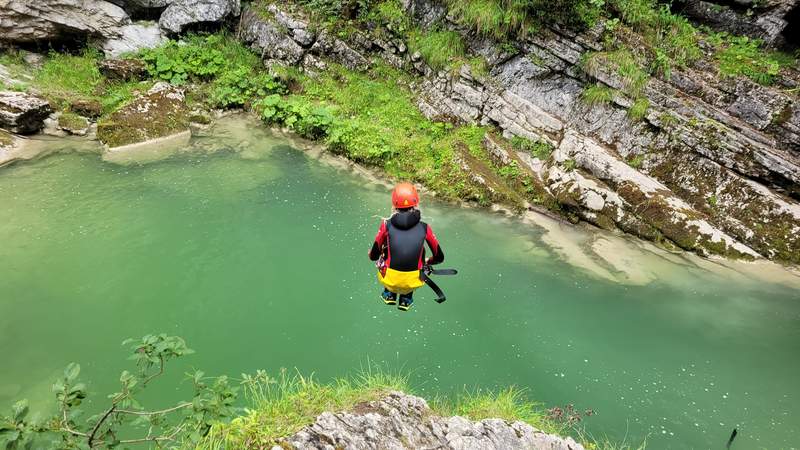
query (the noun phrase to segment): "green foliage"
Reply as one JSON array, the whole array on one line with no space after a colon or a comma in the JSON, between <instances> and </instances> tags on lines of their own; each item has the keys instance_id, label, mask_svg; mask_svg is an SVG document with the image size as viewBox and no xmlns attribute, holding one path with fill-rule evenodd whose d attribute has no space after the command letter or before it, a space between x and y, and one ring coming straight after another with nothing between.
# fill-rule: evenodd
<instances>
[{"instance_id":1,"label":"green foliage","mask_svg":"<svg viewBox=\"0 0 800 450\"><path fill-rule=\"evenodd\" d=\"M614 98L615 90L607 86L598 83L587 87L586 87L581 94L582 100L591 105L609 104Z\"/></svg>"},{"instance_id":2,"label":"green foliage","mask_svg":"<svg viewBox=\"0 0 800 450\"><path fill-rule=\"evenodd\" d=\"M101 55L95 50L89 49L78 55L73 55L51 52L40 69L35 72L33 84L49 100L58 108L62 107L75 99L96 96L95 91L103 80L96 64Z\"/></svg>"},{"instance_id":3,"label":"green foliage","mask_svg":"<svg viewBox=\"0 0 800 450\"><path fill-rule=\"evenodd\" d=\"M473 420L481 420L489 418L500 418L509 422L520 421L526 422L539 429L549 433L561 433L565 431L564 426L548 418L548 414L536 403L529 400L524 391L514 387L510 387L496 392L479 390L474 392L466 391L454 400L438 398L431 402L431 407L438 415L445 416L457 415Z\"/></svg>"},{"instance_id":4,"label":"green foliage","mask_svg":"<svg viewBox=\"0 0 800 450\"><path fill-rule=\"evenodd\" d=\"M716 195L712 195L707 198L707 201L710 207L713 208L717 206L718 200Z\"/></svg>"},{"instance_id":5,"label":"green foliage","mask_svg":"<svg viewBox=\"0 0 800 450\"><path fill-rule=\"evenodd\" d=\"M610 13L619 16L623 22L641 34L649 46L654 63L653 70L661 72L664 76L668 78L672 66L682 67L696 60L702 55L698 42L698 33L695 27L685 18L670 11L668 4L660 4L655 0L609 0Z\"/></svg>"},{"instance_id":6,"label":"green foliage","mask_svg":"<svg viewBox=\"0 0 800 450\"><path fill-rule=\"evenodd\" d=\"M762 85L770 85L774 83L783 63L786 66L786 59L762 49L762 41L742 36L731 36L724 33L712 34L711 42L718 48L716 55L719 66L720 73L729 77L743 75Z\"/></svg>"},{"instance_id":7,"label":"green foliage","mask_svg":"<svg viewBox=\"0 0 800 450\"><path fill-rule=\"evenodd\" d=\"M465 46L461 37L458 33L451 31L437 31L423 32L417 31L411 34L409 45L412 51L419 51L427 63L435 70L440 70L453 64L464 57L465 51Z\"/></svg>"},{"instance_id":8,"label":"green foliage","mask_svg":"<svg viewBox=\"0 0 800 450\"><path fill-rule=\"evenodd\" d=\"M286 99L277 94L272 94L256 102L255 109L261 111L261 118L269 123L277 123L288 127L302 136L312 139L321 139L327 136L334 122L334 117L331 108L315 104L300 96L291 96Z\"/></svg>"},{"instance_id":9,"label":"green foliage","mask_svg":"<svg viewBox=\"0 0 800 450\"><path fill-rule=\"evenodd\" d=\"M598 20L605 2L601 0L449 0L448 4L451 12L465 24L480 34L494 37L499 39L520 37L530 33L542 25L557 24L580 27L591 26Z\"/></svg>"},{"instance_id":10,"label":"green foliage","mask_svg":"<svg viewBox=\"0 0 800 450\"><path fill-rule=\"evenodd\" d=\"M216 34L205 37L205 42L196 38L190 39L188 44L184 45L172 40L161 46L154 49L146 49L141 52L141 57L147 64L149 74L154 78L166 81L176 85L181 85L190 80L201 81L208 81L221 72L226 64L226 59L222 52L210 45L212 39L217 39Z\"/></svg>"},{"instance_id":11,"label":"green foliage","mask_svg":"<svg viewBox=\"0 0 800 450\"><path fill-rule=\"evenodd\" d=\"M504 165L497 170L498 174L504 178L511 179L515 179L519 178L522 174L519 166L516 161L512 161L508 164Z\"/></svg>"},{"instance_id":12,"label":"green foliage","mask_svg":"<svg viewBox=\"0 0 800 450\"><path fill-rule=\"evenodd\" d=\"M641 154L634 156L628 160L629 167L630 166L634 168L637 169L641 168L645 158L645 155Z\"/></svg>"},{"instance_id":13,"label":"green foliage","mask_svg":"<svg viewBox=\"0 0 800 450\"><path fill-rule=\"evenodd\" d=\"M87 385L79 381L80 365L70 363L53 386L58 410L50 419L37 423L29 421L27 403L23 401L15 404L10 415L0 418L0 443L4 442L7 449L28 448L79 449L125 447L135 444L154 444L160 447L168 443L188 442L197 443L207 434L212 424L232 414L238 388L230 386L227 377L207 379L201 371L188 375L194 389L193 399L165 409L152 411L144 410L136 399L151 381L162 375L168 362L192 353L181 338L161 334L145 336L138 340L127 340L122 344L129 346L132 352L130 359L135 361L137 369L132 373L126 370L119 376L120 390L107 396L111 404L101 413L83 420L80 407L88 395ZM122 438L138 428L147 430L141 438Z\"/></svg>"},{"instance_id":14,"label":"green foliage","mask_svg":"<svg viewBox=\"0 0 800 450\"><path fill-rule=\"evenodd\" d=\"M254 375L241 374L245 395L251 405L246 415L235 419L229 424L217 424L197 448L201 449L238 448L271 448L278 438L293 434L314 421L318 415L325 411L337 412L349 409L362 402L376 400L391 390L409 391L407 377L400 374L382 372L373 368L369 368L352 378L341 378L322 385L311 377L305 377L299 374L290 374L284 369L277 378L272 378L263 371L259 371Z\"/></svg>"},{"instance_id":15,"label":"green foliage","mask_svg":"<svg viewBox=\"0 0 800 450\"><path fill-rule=\"evenodd\" d=\"M563 166L566 171L570 172L576 169L577 167L577 162L573 159L568 159L563 162Z\"/></svg>"},{"instance_id":16,"label":"green foliage","mask_svg":"<svg viewBox=\"0 0 800 450\"><path fill-rule=\"evenodd\" d=\"M643 119L646 115L650 105L649 99L645 98L639 98L634 101L632 105L628 110L627 114L630 119L637 121Z\"/></svg>"},{"instance_id":17,"label":"green foliage","mask_svg":"<svg viewBox=\"0 0 800 450\"><path fill-rule=\"evenodd\" d=\"M265 72L256 72L250 67L239 66L225 71L213 82L211 93L211 103L219 107L242 106L247 104L256 98L262 98L269 95L285 92L285 86Z\"/></svg>"},{"instance_id":18,"label":"green foliage","mask_svg":"<svg viewBox=\"0 0 800 450\"><path fill-rule=\"evenodd\" d=\"M538 140L534 141L518 136L513 136L510 141L513 148L519 151L527 151L537 158L544 161L548 159L554 150L554 145L544 140Z\"/></svg>"}]
</instances>

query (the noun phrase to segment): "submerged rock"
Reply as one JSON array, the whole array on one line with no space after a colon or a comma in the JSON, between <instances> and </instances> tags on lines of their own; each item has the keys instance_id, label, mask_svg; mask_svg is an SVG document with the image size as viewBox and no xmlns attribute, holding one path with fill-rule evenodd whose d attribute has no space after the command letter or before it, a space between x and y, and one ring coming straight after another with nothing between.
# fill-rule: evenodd
<instances>
[{"instance_id":1,"label":"submerged rock","mask_svg":"<svg viewBox=\"0 0 800 450\"><path fill-rule=\"evenodd\" d=\"M174 134L188 130L188 109L186 105L183 90L164 82L158 82L148 92L139 96L112 114L106 119L98 123L97 137L110 148L141 142Z\"/></svg>"},{"instance_id":2,"label":"submerged rock","mask_svg":"<svg viewBox=\"0 0 800 450\"><path fill-rule=\"evenodd\" d=\"M11 42L29 42L68 39L77 35L103 37L109 38L119 36L121 27L131 22L126 12L118 6L102 0L40 0L34 1L4 0L0 9L0 41Z\"/></svg>"},{"instance_id":3,"label":"submerged rock","mask_svg":"<svg viewBox=\"0 0 800 450\"><path fill-rule=\"evenodd\" d=\"M231 17L239 16L240 10L240 0L173 0L162 13L159 20L159 26L165 31L171 33L180 33L189 25L199 24L211 22L219 22Z\"/></svg>"},{"instance_id":4,"label":"submerged rock","mask_svg":"<svg viewBox=\"0 0 800 450\"><path fill-rule=\"evenodd\" d=\"M34 95L21 92L11 91L0 91L0 127L15 133L25 134L37 132L43 127L44 120L48 117L51 112L51 107L47 101Z\"/></svg>"},{"instance_id":5,"label":"submerged rock","mask_svg":"<svg viewBox=\"0 0 800 450\"><path fill-rule=\"evenodd\" d=\"M479 421L472 421L459 416L443 417L435 415L424 399L395 391L390 393L380 400L361 403L351 411L334 413L326 412L317 417L316 422L293 435L282 440L273 450L281 450L288 447L296 450L337 449L409 450L413 449L494 450L584 450L583 446L571 439L545 433L521 421L511 423L501 419L486 419Z\"/></svg>"}]
</instances>

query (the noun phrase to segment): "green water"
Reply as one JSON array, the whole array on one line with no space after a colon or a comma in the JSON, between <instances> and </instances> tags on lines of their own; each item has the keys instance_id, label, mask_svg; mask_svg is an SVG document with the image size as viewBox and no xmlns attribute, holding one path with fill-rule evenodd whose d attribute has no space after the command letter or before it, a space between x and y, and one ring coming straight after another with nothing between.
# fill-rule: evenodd
<instances>
[{"instance_id":1,"label":"green water","mask_svg":"<svg viewBox=\"0 0 800 450\"><path fill-rule=\"evenodd\" d=\"M173 381L192 366L217 375L295 367L322 380L353 373L368 363L412 372L412 382L422 395L517 384L548 406L571 404L597 412L583 423L595 435L637 443L647 438L649 448L723 448L732 427L740 428L734 449L797 448L800 435L800 296L796 287L760 280L744 271L711 271L696 266L690 258L659 256L628 244L622 265L647 273L650 281L637 285L594 255L588 258L619 280L594 275L549 240L544 229L483 211L468 210L428 201L422 213L443 242L448 266L460 269L459 276L439 279L450 300L440 306L426 287L418 292L413 312L403 313L380 303L373 268L365 256L381 216L387 214L387 190L345 170L326 165L261 130L198 141L207 152L181 154L146 165L123 166L104 162L97 155L65 153L0 170L0 408L24 396L40 407L50 401L49 385L68 361L80 361L93 393L110 393L120 371L128 366L120 341L155 331L182 335L197 352L173 369ZM161 406L188 394L190 385L155 384L149 400ZM560 242L585 251L599 237L565 228Z\"/></svg>"}]
</instances>

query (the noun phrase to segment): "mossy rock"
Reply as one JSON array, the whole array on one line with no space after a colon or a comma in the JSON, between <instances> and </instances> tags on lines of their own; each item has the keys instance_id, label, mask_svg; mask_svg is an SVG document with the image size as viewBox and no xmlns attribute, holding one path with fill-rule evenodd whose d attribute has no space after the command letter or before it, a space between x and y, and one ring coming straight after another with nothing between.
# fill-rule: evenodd
<instances>
[{"instance_id":1,"label":"mossy rock","mask_svg":"<svg viewBox=\"0 0 800 450\"><path fill-rule=\"evenodd\" d=\"M189 114L183 91L166 83L158 83L146 93L136 98L98 123L98 137L103 143L112 148L167 136L188 130Z\"/></svg>"}]
</instances>

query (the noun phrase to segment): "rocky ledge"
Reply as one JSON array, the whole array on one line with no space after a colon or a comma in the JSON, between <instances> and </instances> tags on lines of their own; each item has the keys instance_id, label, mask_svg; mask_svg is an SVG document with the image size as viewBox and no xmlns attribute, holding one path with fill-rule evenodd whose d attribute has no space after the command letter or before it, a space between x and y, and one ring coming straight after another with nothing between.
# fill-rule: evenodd
<instances>
[{"instance_id":1,"label":"rocky ledge","mask_svg":"<svg viewBox=\"0 0 800 450\"><path fill-rule=\"evenodd\" d=\"M314 423L275 445L271 450L310 450L314 449L327 450L367 450L445 449L462 450L584 450L583 446L572 439L545 433L521 421L511 423L501 419L486 419L479 421L471 421L462 417L441 417L434 414L424 399L395 391L378 400L359 404L350 411L334 413L326 412L320 415Z\"/></svg>"}]
</instances>

